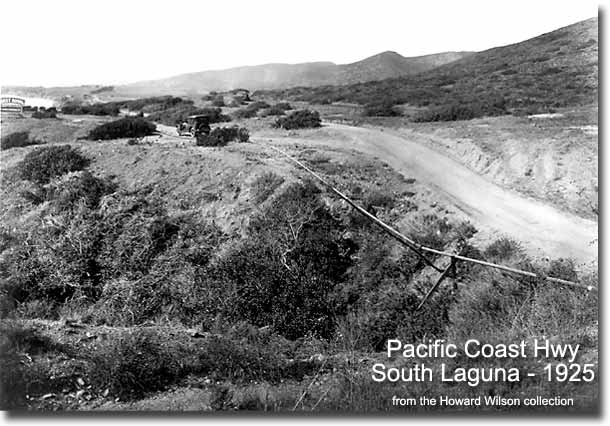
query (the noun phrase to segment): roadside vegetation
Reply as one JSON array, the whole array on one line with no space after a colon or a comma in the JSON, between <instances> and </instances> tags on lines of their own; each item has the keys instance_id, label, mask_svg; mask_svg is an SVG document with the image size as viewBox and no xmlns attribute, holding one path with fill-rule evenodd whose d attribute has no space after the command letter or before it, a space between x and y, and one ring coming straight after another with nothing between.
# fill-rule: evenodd
<instances>
[{"instance_id":1,"label":"roadside vegetation","mask_svg":"<svg viewBox=\"0 0 610 426\"><path fill-rule=\"evenodd\" d=\"M53 119L57 118L57 111L55 107L53 107L46 109L42 108L38 108L36 111L32 112L32 118L41 119Z\"/></svg>"},{"instance_id":2,"label":"roadside vegetation","mask_svg":"<svg viewBox=\"0 0 610 426\"><path fill-rule=\"evenodd\" d=\"M132 112L136 112L149 113L177 107L181 105L192 105L193 101L171 96L162 96L158 97L144 98L133 100L120 101L89 104L70 102L63 104L61 110L63 114L84 115L82 114L117 116L123 108Z\"/></svg>"},{"instance_id":3,"label":"roadside vegetation","mask_svg":"<svg viewBox=\"0 0 610 426\"><path fill-rule=\"evenodd\" d=\"M54 146L30 152L7 177L29 212L16 227L3 227L0 266L2 361L3 408L75 409L96 404L114 404L115 397L128 403L179 387L204 390L210 397L210 407L219 410L370 410L388 409L392 394L418 395L424 392L456 393L456 389L439 384L381 385L371 381L369 360L380 359L386 340L398 336L409 343L430 339L506 341L537 336L561 335L581 344L585 353L597 353L597 299L595 293L578 292L469 265L459 266L456 291L450 285L442 286L419 312L416 307L433 282L423 262L350 210L343 209L321 188L307 180L289 182L275 173L263 173L249 183L253 206L242 234L229 235L200 210L175 210L151 187L127 190L112 177L96 175L89 168L93 161L71 146ZM414 227L410 235L421 243L443 249L459 244L466 255L570 279L578 278L596 286L597 277L578 277L570 260L555 260L544 266L533 264L516 242L503 238L480 250L469 244L477 230L468 223L449 222L435 213L420 212L408 202L414 193L392 194L352 184L346 191L378 216L390 221L399 207ZM339 178L345 171L319 154L310 158L323 173ZM589 387L576 388L584 405L594 403ZM535 392L552 392L549 384L535 383ZM499 383L493 392L513 392ZM51 377L49 368L60 369Z\"/></svg>"},{"instance_id":4,"label":"roadside vegetation","mask_svg":"<svg viewBox=\"0 0 610 426\"><path fill-rule=\"evenodd\" d=\"M91 130L88 135L88 139L95 140L108 140L122 138L136 138L151 135L155 132L156 128L155 124L147 120L140 117L126 117L118 120L102 124Z\"/></svg>"},{"instance_id":5,"label":"roadside vegetation","mask_svg":"<svg viewBox=\"0 0 610 426\"><path fill-rule=\"evenodd\" d=\"M20 178L39 184L47 184L54 178L61 176L70 172L82 170L89 165L90 160L82 155L78 150L69 145L54 146L39 148L33 151L29 152L19 164L17 168Z\"/></svg>"},{"instance_id":6,"label":"roadside vegetation","mask_svg":"<svg viewBox=\"0 0 610 426\"><path fill-rule=\"evenodd\" d=\"M21 132L16 132L3 136L0 141L0 148L3 150L14 148L23 147L33 145L38 145L44 143L36 139L31 138L29 131L19 131Z\"/></svg>"},{"instance_id":7,"label":"roadside vegetation","mask_svg":"<svg viewBox=\"0 0 610 426\"><path fill-rule=\"evenodd\" d=\"M87 114L103 116L118 116L122 111L136 115L144 116L151 121L158 122L170 126L174 126L178 122L186 121L188 116L195 115L207 115L212 123L230 121L230 117L222 114L220 108L216 106L208 107L196 107L193 100L170 96L162 96L160 97L155 97L132 100L111 102L90 104L74 103L67 103L63 105L61 110L63 114L69 114L78 115Z\"/></svg>"},{"instance_id":8,"label":"roadside vegetation","mask_svg":"<svg viewBox=\"0 0 610 426\"><path fill-rule=\"evenodd\" d=\"M196 146L225 146L230 142L235 141L243 143L249 141L249 133L246 127L232 126L230 127L217 127L211 130L209 134L201 133L196 136Z\"/></svg>"},{"instance_id":9,"label":"roadside vegetation","mask_svg":"<svg viewBox=\"0 0 610 426\"><path fill-rule=\"evenodd\" d=\"M218 107L208 107L200 108L188 103L186 104L180 104L174 107L151 113L147 118L150 120L167 125L173 126L179 123L187 121L188 117L192 115L203 115L207 117L210 124L231 121L229 116L222 114L222 110Z\"/></svg>"},{"instance_id":10,"label":"roadside vegetation","mask_svg":"<svg viewBox=\"0 0 610 426\"><path fill-rule=\"evenodd\" d=\"M321 127L321 121L319 113L317 111L305 110L299 110L291 113L287 116L278 118L274 123L274 127L281 128L288 130L307 128L314 128Z\"/></svg>"},{"instance_id":11,"label":"roadside vegetation","mask_svg":"<svg viewBox=\"0 0 610 426\"><path fill-rule=\"evenodd\" d=\"M272 106L266 102L262 101L256 101L250 103L246 106L235 111L232 114L235 119L242 119L255 117L260 111L264 110L268 110Z\"/></svg>"}]
</instances>

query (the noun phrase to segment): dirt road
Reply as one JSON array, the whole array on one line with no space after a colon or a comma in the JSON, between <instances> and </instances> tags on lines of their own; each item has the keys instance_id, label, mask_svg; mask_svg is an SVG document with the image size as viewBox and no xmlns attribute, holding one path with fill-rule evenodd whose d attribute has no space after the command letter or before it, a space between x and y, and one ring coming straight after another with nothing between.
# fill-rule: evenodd
<instances>
[{"instance_id":1,"label":"dirt road","mask_svg":"<svg viewBox=\"0 0 610 426\"><path fill-rule=\"evenodd\" d=\"M553 258L564 257L572 258L581 266L597 262L598 232L597 223L556 209L541 202L524 197L494 184L455 161L432 149L410 141L390 131L335 124L326 124L330 130L343 136L334 141L326 141L335 146L340 145L345 148L352 148L383 160L398 171L410 177L414 177L426 183L451 200L453 204L468 216L476 226L493 234L510 236L520 241L532 254L546 256Z\"/></svg>"}]
</instances>

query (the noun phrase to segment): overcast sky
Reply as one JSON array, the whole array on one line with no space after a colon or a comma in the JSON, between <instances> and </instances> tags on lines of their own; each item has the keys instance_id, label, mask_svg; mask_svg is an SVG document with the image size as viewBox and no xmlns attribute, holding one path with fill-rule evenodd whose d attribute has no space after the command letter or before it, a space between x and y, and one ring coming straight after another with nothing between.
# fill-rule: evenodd
<instances>
[{"instance_id":1,"label":"overcast sky","mask_svg":"<svg viewBox=\"0 0 610 426\"><path fill-rule=\"evenodd\" d=\"M407 57L440 52L464 50L479 51L524 40L575 22L596 16L598 2L585 0L509 0L505 1L445 0L345 0L164 0L87 0L0 1L0 12L2 33L0 79L2 85L43 85L115 84L166 77L182 73L274 62L293 63L314 61L353 62L383 51L393 50Z\"/></svg>"}]
</instances>

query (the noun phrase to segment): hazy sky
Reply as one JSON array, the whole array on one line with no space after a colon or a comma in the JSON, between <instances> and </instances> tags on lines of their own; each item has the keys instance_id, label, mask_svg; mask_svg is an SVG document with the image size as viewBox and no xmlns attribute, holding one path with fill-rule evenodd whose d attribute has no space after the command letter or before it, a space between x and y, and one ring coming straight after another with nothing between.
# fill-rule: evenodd
<instances>
[{"instance_id":1,"label":"hazy sky","mask_svg":"<svg viewBox=\"0 0 610 426\"><path fill-rule=\"evenodd\" d=\"M249 0L101 0L31 0L26 1L1 1L2 32L0 84L50 85L113 84L165 77L181 73L273 62L295 63L313 61L353 62L386 50L394 50L406 57L446 51L467 50L478 51L523 40L596 15L599 2L583 0L509 0L505 1L443 0L367 0Z\"/></svg>"}]
</instances>

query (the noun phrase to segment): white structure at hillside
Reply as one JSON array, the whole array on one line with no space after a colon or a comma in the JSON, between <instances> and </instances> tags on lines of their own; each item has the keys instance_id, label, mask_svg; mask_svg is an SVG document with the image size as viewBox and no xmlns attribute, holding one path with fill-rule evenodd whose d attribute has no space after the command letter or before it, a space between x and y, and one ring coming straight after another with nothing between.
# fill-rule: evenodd
<instances>
[{"instance_id":1,"label":"white structure at hillside","mask_svg":"<svg viewBox=\"0 0 610 426\"><path fill-rule=\"evenodd\" d=\"M2 95L0 101L0 110L2 114L20 115L23 111L23 108L25 104L25 99L21 97L10 95Z\"/></svg>"}]
</instances>

